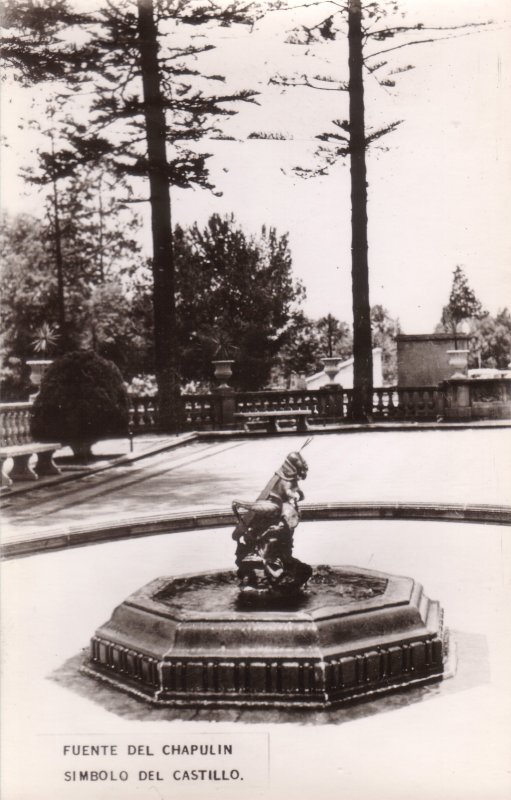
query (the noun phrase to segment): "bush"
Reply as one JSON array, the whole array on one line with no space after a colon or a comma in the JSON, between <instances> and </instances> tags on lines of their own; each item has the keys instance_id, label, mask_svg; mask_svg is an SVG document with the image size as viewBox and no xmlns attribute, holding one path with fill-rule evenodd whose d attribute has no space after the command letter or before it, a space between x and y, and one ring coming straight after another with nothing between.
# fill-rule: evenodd
<instances>
[{"instance_id":1,"label":"bush","mask_svg":"<svg viewBox=\"0 0 511 800\"><path fill-rule=\"evenodd\" d=\"M11 356L1 360L0 366L0 393L1 401L5 403L12 402L26 402L31 391L33 391L29 376L30 368L17 357Z\"/></svg>"},{"instance_id":2,"label":"bush","mask_svg":"<svg viewBox=\"0 0 511 800\"><path fill-rule=\"evenodd\" d=\"M34 440L60 442L71 446L76 454L90 454L90 446L94 442L105 437L128 434L128 400L121 373L113 363L91 351L76 351L67 354L56 360L48 369L42 381L41 388L33 407L31 428Z\"/></svg>"}]
</instances>

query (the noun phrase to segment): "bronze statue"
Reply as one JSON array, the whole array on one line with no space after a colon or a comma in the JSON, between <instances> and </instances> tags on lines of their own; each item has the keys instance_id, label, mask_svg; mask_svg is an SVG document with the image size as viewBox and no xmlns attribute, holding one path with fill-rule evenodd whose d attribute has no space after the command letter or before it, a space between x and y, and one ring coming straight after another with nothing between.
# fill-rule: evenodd
<instances>
[{"instance_id":1,"label":"bronze statue","mask_svg":"<svg viewBox=\"0 0 511 800\"><path fill-rule=\"evenodd\" d=\"M261 594L273 591L284 593L292 593L301 589L312 575L312 567L293 557L293 534L300 520L299 503L305 497L297 481L306 479L308 468L301 452L291 452L255 502L233 501L232 507L238 522L232 537L237 541L236 560L241 592L248 594Z\"/></svg>"}]
</instances>

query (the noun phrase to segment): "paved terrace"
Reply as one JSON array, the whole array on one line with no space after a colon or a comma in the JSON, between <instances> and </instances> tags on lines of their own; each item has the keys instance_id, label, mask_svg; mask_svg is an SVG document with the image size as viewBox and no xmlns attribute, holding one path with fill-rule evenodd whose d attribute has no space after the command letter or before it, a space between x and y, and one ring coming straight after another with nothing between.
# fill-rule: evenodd
<instances>
[{"instance_id":1,"label":"paved terrace","mask_svg":"<svg viewBox=\"0 0 511 800\"><path fill-rule=\"evenodd\" d=\"M69 451L60 451L60 462L64 469L63 477L3 495L3 543L64 531L70 532L86 525L129 524L155 515L192 514L208 509L229 510L233 499L254 499L290 450L302 447L306 436L249 437L196 440L186 434L172 437L151 436L136 438L133 456L129 456L127 442L123 440L99 442L94 451L99 458L84 475L69 463ZM310 469L304 488L307 503L411 503L420 504L505 505L510 503L509 480L511 473L511 428L502 426L443 430L436 427L410 427L399 430L314 435L305 452Z\"/></svg>"}]
</instances>

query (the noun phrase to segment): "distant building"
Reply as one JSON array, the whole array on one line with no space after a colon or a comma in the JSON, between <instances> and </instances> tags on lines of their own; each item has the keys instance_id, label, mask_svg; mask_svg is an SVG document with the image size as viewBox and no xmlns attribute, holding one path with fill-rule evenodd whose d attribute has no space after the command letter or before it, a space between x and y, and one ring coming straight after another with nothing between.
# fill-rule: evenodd
<instances>
[{"instance_id":1,"label":"distant building","mask_svg":"<svg viewBox=\"0 0 511 800\"><path fill-rule=\"evenodd\" d=\"M334 382L347 389L353 388L353 357L341 362L337 373L334 378ZM373 356L373 386L378 387L383 386L382 362L382 352L381 348L374 348L372 352ZM331 383L330 379L324 371L320 371L310 376L305 378L306 388L311 390L320 388Z\"/></svg>"},{"instance_id":2,"label":"distant building","mask_svg":"<svg viewBox=\"0 0 511 800\"><path fill-rule=\"evenodd\" d=\"M410 335L400 334L396 336L397 348L397 358L398 386L418 387L423 386L433 386L453 375L453 367L449 363L448 350L455 349L455 340L453 335L448 333L436 333L434 334L418 334ZM457 349L467 349L470 337L464 334L460 334L456 336Z\"/></svg>"}]
</instances>

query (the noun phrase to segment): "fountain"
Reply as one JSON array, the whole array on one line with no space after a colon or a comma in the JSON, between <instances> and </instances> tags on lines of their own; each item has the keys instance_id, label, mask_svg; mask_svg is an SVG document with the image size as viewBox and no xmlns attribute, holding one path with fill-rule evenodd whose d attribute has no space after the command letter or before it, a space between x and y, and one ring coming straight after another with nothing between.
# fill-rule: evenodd
<instances>
[{"instance_id":1,"label":"fountain","mask_svg":"<svg viewBox=\"0 0 511 800\"><path fill-rule=\"evenodd\" d=\"M84 672L157 705L322 708L444 678L448 658L448 639L439 602L428 600L420 584L413 579L351 566L307 565L293 555L295 530L300 520L300 503L304 496L299 482L307 477L307 465L301 451L290 453L255 501L234 501L236 554L236 569L158 578L134 593L115 609L110 619L94 633Z\"/></svg>"}]
</instances>

